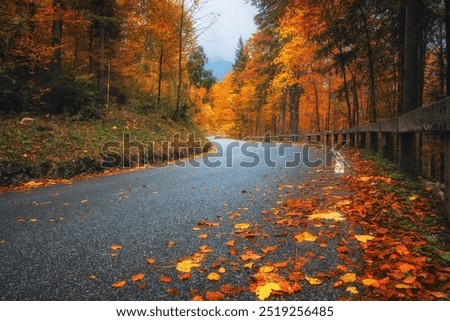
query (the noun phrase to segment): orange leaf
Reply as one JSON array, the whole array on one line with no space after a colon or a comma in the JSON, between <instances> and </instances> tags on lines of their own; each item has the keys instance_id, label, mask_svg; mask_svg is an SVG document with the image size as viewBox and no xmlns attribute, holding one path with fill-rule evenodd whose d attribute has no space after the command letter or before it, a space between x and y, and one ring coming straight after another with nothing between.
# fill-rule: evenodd
<instances>
[{"instance_id":1,"label":"orange leaf","mask_svg":"<svg viewBox=\"0 0 450 321\"><path fill-rule=\"evenodd\" d=\"M431 295L436 298L441 299L446 299L448 298L447 294L441 292L435 291L429 293L431 294Z\"/></svg>"},{"instance_id":2,"label":"orange leaf","mask_svg":"<svg viewBox=\"0 0 450 321\"><path fill-rule=\"evenodd\" d=\"M407 263L403 263L399 265L399 270L404 273L408 272L408 271L416 269L414 268L416 267L412 265Z\"/></svg>"},{"instance_id":3,"label":"orange leaf","mask_svg":"<svg viewBox=\"0 0 450 321\"><path fill-rule=\"evenodd\" d=\"M401 244L402 245L397 245L396 248L396 252L401 255L406 255L410 253L408 249L405 245Z\"/></svg>"},{"instance_id":4,"label":"orange leaf","mask_svg":"<svg viewBox=\"0 0 450 321\"><path fill-rule=\"evenodd\" d=\"M244 254L243 254L240 256L243 261L256 260L257 260L263 257L262 256L255 254L253 251L249 250Z\"/></svg>"},{"instance_id":5,"label":"orange leaf","mask_svg":"<svg viewBox=\"0 0 450 321\"><path fill-rule=\"evenodd\" d=\"M181 291L177 290L178 289L170 288L171 287L167 288L166 293L167 293L174 296L179 296L181 295Z\"/></svg>"},{"instance_id":6,"label":"orange leaf","mask_svg":"<svg viewBox=\"0 0 450 321\"><path fill-rule=\"evenodd\" d=\"M226 245L230 247L234 247L235 245L235 240L231 240L227 242Z\"/></svg>"},{"instance_id":7,"label":"orange leaf","mask_svg":"<svg viewBox=\"0 0 450 321\"><path fill-rule=\"evenodd\" d=\"M223 300L225 296L221 292L217 292L207 291L205 294L206 299L210 301L218 301Z\"/></svg>"},{"instance_id":8,"label":"orange leaf","mask_svg":"<svg viewBox=\"0 0 450 321\"><path fill-rule=\"evenodd\" d=\"M122 246L117 244L111 246L111 250L116 251L122 249Z\"/></svg>"},{"instance_id":9,"label":"orange leaf","mask_svg":"<svg viewBox=\"0 0 450 321\"><path fill-rule=\"evenodd\" d=\"M199 295L197 295L193 297L192 301L203 301L203 298Z\"/></svg>"},{"instance_id":10,"label":"orange leaf","mask_svg":"<svg viewBox=\"0 0 450 321\"><path fill-rule=\"evenodd\" d=\"M290 261L286 261L284 262L274 263L274 267L277 268L283 268L288 266L289 262Z\"/></svg>"},{"instance_id":11,"label":"orange leaf","mask_svg":"<svg viewBox=\"0 0 450 321\"><path fill-rule=\"evenodd\" d=\"M366 279L362 280L362 282L364 285L373 287L378 288L380 285L378 280L371 278Z\"/></svg>"},{"instance_id":12,"label":"orange leaf","mask_svg":"<svg viewBox=\"0 0 450 321\"><path fill-rule=\"evenodd\" d=\"M322 284L322 280L319 279L306 276L305 275L305 279L312 285L320 285Z\"/></svg>"},{"instance_id":13,"label":"orange leaf","mask_svg":"<svg viewBox=\"0 0 450 321\"><path fill-rule=\"evenodd\" d=\"M186 280L190 278L190 273L184 273L182 274L178 277L180 281Z\"/></svg>"},{"instance_id":14,"label":"orange leaf","mask_svg":"<svg viewBox=\"0 0 450 321\"><path fill-rule=\"evenodd\" d=\"M161 275L160 277L160 281L164 283L170 283L172 281L171 277L165 276L166 275Z\"/></svg>"},{"instance_id":15,"label":"orange leaf","mask_svg":"<svg viewBox=\"0 0 450 321\"><path fill-rule=\"evenodd\" d=\"M278 248L275 246L269 246L260 250L265 254L268 254L266 253L274 251Z\"/></svg>"},{"instance_id":16,"label":"orange leaf","mask_svg":"<svg viewBox=\"0 0 450 321\"><path fill-rule=\"evenodd\" d=\"M348 268L342 265L338 265L336 268L341 271L343 272L347 272L348 270Z\"/></svg>"},{"instance_id":17,"label":"orange leaf","mask_svg":"<svg viewBox=\"0 0 450 321\"><path fill-rule=\"evenodd\" d=\"M132 277L132 281L135 282L142 281L140 280L144 279L145 275L144 273L140 273L140 274L133 275Z\"/></svg>"},{"instance_id":18,"label":"orange leaf","mask_svg":"<svg viewBox=\"0 0 450 321\"><path fill-rule=\"evenodd\" d=\"M18 218L17 221L17 223L24 223L25 221L26 220L22 218Z\"/></svg>"},{"instance_id":19,"label":"orange leaf","mask_svg":"<svg viewBox=\"0 0 450 321\"><path fill-rule=\"evenodd\" d=\"M156 261L152 258L147 258L146 262L148 262L146 263L150 265L155 263Z\"/></svg>"},{"instance_id":20,"label":"orange leaf","mask_svg":"<svg viewBox=\"0 0 450 321\"><path fill-rule=\"evenodd\" d=\"M119 281L113 284L112 287L115 288L121 288L125 286L126 285L126 281L125 281L121 280L123 281Z\"/></svg>"},{"instance_id":21,"label":"orange leaf","mask_svg":"<svg viewBox=\"0 0 450 321\"><path fill-rule=\"evenodd\" d=\"M176 244L176 242L175 241L171 241L167 243L166 246L167 248L171 248L175 246Z\"/></svg>"},{"instance_id":22,"label":"orange leaf","mask_svg":"<svg viewBox=\"0 0 450 321\"><path fill-rule=\"evenodd\" d=\"M208 238L208 234L204 233L205 234L200 234L198 237L198 238L203 239L204 239Z\"/></svg>"}]
</instances>

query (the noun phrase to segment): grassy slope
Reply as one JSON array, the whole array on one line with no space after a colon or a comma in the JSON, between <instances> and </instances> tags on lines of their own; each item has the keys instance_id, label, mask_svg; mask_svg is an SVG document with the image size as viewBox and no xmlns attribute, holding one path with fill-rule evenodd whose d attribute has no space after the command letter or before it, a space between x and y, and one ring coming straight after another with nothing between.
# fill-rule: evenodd
<instances>
[{"instance_id":1,"label":"grassy slope","mask_svg":"<svg viewBox=\"0 0 450 321\"><path fill-rule=\"evenodd\" d=\"M205 142L204 136L194 125L187 123L176 123L160 115L146 114L123 110L111 109L106 112L106 118L88 121L79 121L74 118L70 119L47 115L36 117L31 125L19 125L20 117L0 119L0 172L1 176L0 184L6 184L15 183L10 181L13 174L24 173L30 178L45 177L70 177L84 171L98 170L98 166L103 158L101 154L102 145L106 142L111 141L121 142L123 133L131 133L131 140L145 143L151 141L159 142L164 141L171 141L174 134L181 133L181 139L185 139L187 134L195 133L197 138Z\"/></svg>"}]
</instances>

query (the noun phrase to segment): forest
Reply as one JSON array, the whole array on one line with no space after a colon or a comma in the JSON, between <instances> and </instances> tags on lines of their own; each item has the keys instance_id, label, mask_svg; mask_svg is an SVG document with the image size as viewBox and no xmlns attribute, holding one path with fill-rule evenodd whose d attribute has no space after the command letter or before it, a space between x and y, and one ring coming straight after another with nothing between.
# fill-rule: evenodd
<instances>
[{"instance_id":1,"label":"forest","mask_svg":"<svg viewBox=\"0 0 450 321\"><path fill-rule=\"evenodd\" d=\"M447 96L449 88L447 38L449 34L449 1L438 1L416 0L410 1L308 0L251 0L259 11L255 19L259 30L247 41L239 41L233 70L223 82L214 85L211 90L211 104L202 108L203 124L208 127L240 137L251 136L294 134L348 128L367 123L389 119L405 112L441 99Z\"/></svg>"},{"instance_id":2,"label":"forest","mask_svg":"<svg viewBox=\"0 0 450 321\"><path fill-rule=\"evenodd\" d=\"M85 118L101 117L103 108L112 105L147 112L161 111L165 116L177 120L188 117L188 109L203 99L206 91L216 81L211 73L203 69L207 58L197 42L196 34L204 22L193 20L199 6L199 1L170 0L147 1L137 0L15 0L0 2L0 110L5 113L28 111L34 113L45 113L69 115L83 114Z\"/></svg>"}]
</instances>

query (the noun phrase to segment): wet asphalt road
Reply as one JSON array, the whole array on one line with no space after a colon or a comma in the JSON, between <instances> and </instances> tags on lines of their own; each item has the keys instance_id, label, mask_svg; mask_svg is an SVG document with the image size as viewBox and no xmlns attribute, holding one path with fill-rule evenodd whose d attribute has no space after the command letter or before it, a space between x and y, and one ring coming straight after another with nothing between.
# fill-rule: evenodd
<instances>
[{"instance_id":1,"label":"wet asphalt road","mask_svg":"<svg viewBox=\"0 0 450 321\"><path fill-rule=\"evenodd\" d=\"M37 188L26 192L7 192L0 195L0 300L190 300L195 293L203 294L204 290L216 290L220 286L207 281L204 274L192 273L190 280L183 282L177 280L176 262L196 252L201 245L208 245L213 251L209 264L219 257L229 257L225 244L232 236L234 223L247 222L259 224L264 231L262 211L275 207L288 198L302 197L296 189L282 189L282 185L296 186L317 176L316 169L301 165L286 169L285 162L293 159L293 153L301 153L302 146L287 148L282 156L280 150L272 147L270 160L277 166L268 166L262 159L267 150L258 145L244 151L236 147L227 156L216 154L197 159L199 167L183 163L75 181L71 184ZM330 291L333 279L325 289L306 285L298 294L284 299L319 300L336 300L343 293L339 291ZM245 288L249 286L251 272L244 270L225 273L222 281ZM321 271L339 264L336 252L330 247L321 254L327 258L311 265L305 269ZM207 231L209 238L203 241L193 229L202 220L220 223L220 227ZM269 258L274 261L286 259L296 251L292 242L288 242ZM244 240L236 246L238 250L270 244L272 239L268 238L251 244ZM135 273L145 273L145 288L140 290L130 279ZM243 143L224 139L213 140L225 150ZM119 280L127 280L127 286L116 291L110 286ZM232 299L254 300L256 296L248 291ZM171 285L158 281L161 275L171 276L174 280ZM116 257L111 256L113 244L120 244L122 248ZM229 221L226 214L231 212L242 214L236 221ZM158 269L146 264L146 258L155 258ZM255 160L256 153L261 160L254 166L246 166ZM337 180L339 175L331 173L330 181ZM176 294L167 292L168 287L176 288ZM175 246L168 248L167 242L175 242ZM277 232L266 228L268 234ZM26 221L18 224L18 218ZM347 227L342 223L342 231Z\"/></svg>"}]
</instances>

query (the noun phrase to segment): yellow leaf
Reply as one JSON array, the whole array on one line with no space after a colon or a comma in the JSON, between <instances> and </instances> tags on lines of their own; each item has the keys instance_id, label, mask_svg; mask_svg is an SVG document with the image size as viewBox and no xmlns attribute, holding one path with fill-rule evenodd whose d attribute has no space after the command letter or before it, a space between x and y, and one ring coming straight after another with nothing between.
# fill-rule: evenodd
<instances>
[{"instance_id":1,"label":"yellow leaf","mask_svg":"<svg viewBox=\"0 0 450 321\"><path fill-rule=\"evenodd\" d=\"M304 241L313 242L317 240L317 237L308 232L304 232L295 236L295 240L296 239L298 243L300 243Z\"/></svg>"},{"instance_id":2,"label":"yellow leaf","mask_svg":"<svg viewBox=\"0 0 450 321\"><path fill-rule=\"evenodd\" d=\"M306 276L305 275L305 279L312 285L320 285L322 284L322 280L319 279Z\"/></svg>"},{"instance_id":3,"label":"yellow leaf","mask_svg":"<svg viewBox=\"0 0 450 321\"><path fill-rule=\"evenodd\" d=\"M250 224L246 223L239 223L235 225L235 228L238 229L242 230L247 229L250 227Z\"/></svg>"},{"instance_id":4,"label":"yellow leaf","mask_svg":"<svg viewBox=\"0 0 450 321\"><path fill-rule=\"evenodd\" d=\"M415 286L402 283L400 283L395 286L395 287L399 289L407 289L416 288Z\"/></svg>"},{"instance_id":5,"label":"yellow leaf","mask_svg":"<svg viewBox=\"0 0 450 321\"><path fill-rule=\"evenodd\" d=\"M356 280L356 274L354 273L346 273L345 275L341 276L340 280L341 280L346 283L355 282Z\"/></svg>"},{"instance_id":6,"label":"yellow leaf","mask_svg":"<svg viewBox=\"0 0 450 321\"><path fill-rule=\"evenodd\" d=\"M418 197L417 195L413 195L408 198L410 201L414 201L419 198Z\"/></svg>"},{"instance_id":7,"label":"yellow leaf","mask_svg":"<svg viewBox=\"0 0 450 321\"><path fill-rule=\"evenodd\" d=\"M367 243L366 242L374 239L374 236L368 235L355 235L355 238L359 241L363 243Z\"/></svg>"},{"instance_id":8,"label":"yellow leaf","mask_svg":"<svg viewBox=\"0 0 450 321\"><path fill-rule=\"evenodd\" d=\"M122 249L122 246L120 245L115 244L117 245L112 245L111 248L111 250L116 251Z\"/></svg>"},{"instance_id":9,"label":"yellow leaf","mask_svg":"<svg viewBox=\"0 0 450 321\"><path fill-rule=\"evenodd\" d=\"M274 267L270 266L262 266L264 267L260 267L259 270L260 273L269 273L273 271L274 269Z\"/></svg>"},{"instance_id":10,"label":"yellow leaf","mask_svg":"<svg viewBox=\"0 0 450 321\"><path fill-rule=\"evenodd\" d=\"M329 211L331 212L318 213L310 215L308 217L309 220L320 219L330 220L339 221L343 221L347 219L340 213L336 211Z\"/></svg>"},{"instance_id":11,"label":"yellow leaf","mask_svg":"<svg viewBox=\"0 0 450 321\"><path fill-rule=\"evenodd\" d=\"M133 275L132 277L132 281L135 282L142 281L140 280L144 279L145 275L144 273L140 273L140 274Z\"/></svg>"},{"instance_id":12,"label":"yellow leaf","mask_svg":"<svg viewBox=\"0 0 450 321\"><path fill-rule=\"evenodd\" d=\"M244 266L244 268L250 268L248 269L252 268L255 262L249 262L248 264L247 262Z\"/></svg>"},{"instance_id":13,"label":"yellow leaf","mask_svg":"<svg viewBox=\"0 0 450 321\"><path fill-rule=\"evenodd\" d=\"M273 290L279 291L281 288L279 284L274 282L269 282L261 286L257 287L256 292L257 297L258 295L259 300L264 300L270 296Z\"/></svg>"},{"instance_id":14,"label":"yellow leaf","mask_svg":"<svg viewBox=\"0 0 450 321\"><path fill-rule=\"evenodd\" d=\"M207 276L207 279L210 281L219 281L221 278L222 277L218 274L213 272L211 273Z\"/></svg>"},{"instance_id":15,"label":"yellow leaf","mask_svg":"<svg viewBox=\"0 0 450 321\"><path fill-rule=\"evenodd\" d=\"M223 274L224 273L226 272L226 269L222 267L218 269L218 272Z\"/></svg>"},{"instance_id":16,"label":"yellow leaf","mask_svg":"<svg viewBox=\"0 0 450 321\"><path fill-rule=\"evenodd\" d=\"M123 281L119 281L113 284L112 287L115 288L121 288L125 286L126 285L126 281L125 281L121 280Z\"/></svg>"},{"instance_id":17,"label":"yellow leaf","mask_svg":"<svg viewBox=\"0 0 450 321\"><path fill-rule=\"evenodd\" d=\"M187 259L177 263L176 268L179 271L185 273L189 273L193 267L194 268L199 267L200 265L191 259Z\"/></svg>"},{"instance_id":18,"label":"yellow leaf","mask_svg":"<svg viewBox=\"0 0 450 321\"><path fill-rule=\"evenodd\" d=\"M362 280L362 283L367 286L379 287L377 286L379 286L379 281L375 279L371 278L367 278L367 279Z\"/></svg>"},{"instance_id":19,"label":"yellow leaf","mask_svg":"<svg viewBox=\"0 0 450 321\"><path fill-rule=\"evenodd\" d=\"M352 294L359 294L358 289L357 291L356 287L349 287L345 290L348 292Z\"/></svg>"},{"instance_id":20,"label":"yellow leaf","mask_svg":"<svg viewBox=\"0 0 450 321\"><path fill-rule=\"evenodd\" d=\"M38 222L38 219L34 218L31 218L30 221L31 222L33 223Z\"/></svg>"}]
</instances>

